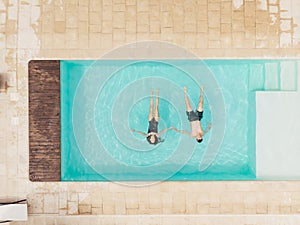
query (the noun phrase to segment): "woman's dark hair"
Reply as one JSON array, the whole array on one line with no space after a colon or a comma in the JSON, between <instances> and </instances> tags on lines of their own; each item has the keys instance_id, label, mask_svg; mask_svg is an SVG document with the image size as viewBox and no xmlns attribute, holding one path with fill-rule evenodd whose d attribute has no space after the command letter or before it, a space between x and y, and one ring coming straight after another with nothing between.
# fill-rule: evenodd
<instances>
[{"instance_id":1,"label":"woman's dark hair","mask_svg":"<svg viewBox=\"0 0 300 225\"><path fill-rule=\"evenodd\" d=\"M164 139L160 139L162 138L155 136L157 135L151 134L153 135L146 136L148 137L146 138L149 144L151 144L155 145L159 143L164 141ZM152 136L154 136L155 139L153 143L150 141L151 137Z\"/></svg>"}]
</instances>

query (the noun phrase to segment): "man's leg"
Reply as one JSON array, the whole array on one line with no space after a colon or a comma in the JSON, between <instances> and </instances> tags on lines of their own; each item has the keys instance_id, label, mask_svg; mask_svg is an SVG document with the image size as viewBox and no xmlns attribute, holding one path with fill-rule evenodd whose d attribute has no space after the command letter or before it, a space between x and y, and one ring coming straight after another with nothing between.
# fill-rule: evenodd
<instances>
[{"instance_id":1,"label":"man's leg","mask_svg":"<svg viewBox=\"0 0 300 225\"><path fill-rule=\"evenodd\" d=\"M197 111L202 112L203 110L203 97L204 91L204 87L202 84L201 91L199 101L197 109Z\"/></svg>"},{"instance_id":2,"label":"man's leg","mask_svg":"<svg viewBox=\"0 0 300 225\"><path fill-rule=\"evenodd\" d=\"M187 110L187 112L191 112L192 110L189 99L187 95L187 89L185 85L184 90L184 97Z\"/></svg>"},{"instance_id":3,"label":"man's leg","mask_svg":"<svg viewBox=\"0 0 300 225\"><path fill-rule=\"evenodd\" d=\"M150 106L148 118L148 122L149 120L150 122L153 117L153 91L151 88L150 95Z\"/></svg>"},{"instance_id":4,"label":"man's leg","mask_svg":"<svg viewBox=\"0 0 300 225\"><path fill-rule=\"evenodd\" d=\"M159 117L159 113L158 109L159 103L159 91L157 88L156 93L156 99L155 114L155 119L158 123Z\"/></svg>"}]
</instances>

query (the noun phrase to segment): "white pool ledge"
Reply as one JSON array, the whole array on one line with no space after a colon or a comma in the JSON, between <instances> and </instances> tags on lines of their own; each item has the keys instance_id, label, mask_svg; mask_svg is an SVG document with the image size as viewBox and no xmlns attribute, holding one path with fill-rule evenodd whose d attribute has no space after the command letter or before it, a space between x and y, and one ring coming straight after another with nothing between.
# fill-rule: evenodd
<instances>
[{"instance_id":1,"label":"white pool ledge","mask_svg":"<svg viewBox=\"0 0 300 225\"><path fill-rule=\"evenodd\" d=\"M0 205L0 221L27 221L27 204L9 204L7 205Z\"/></svg>"}]
</instances>

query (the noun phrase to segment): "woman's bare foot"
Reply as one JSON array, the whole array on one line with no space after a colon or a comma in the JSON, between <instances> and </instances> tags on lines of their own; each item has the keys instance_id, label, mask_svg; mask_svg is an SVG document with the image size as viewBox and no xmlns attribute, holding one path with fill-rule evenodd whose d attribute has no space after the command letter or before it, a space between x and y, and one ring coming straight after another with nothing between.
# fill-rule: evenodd
<instances>
[{"instance_id":1,"label":"woman's bare foot","mask_svg":"<svg viewBox=\"0 0 300 225\"><path fill-rule=\"evenodd\" d=\"M153 96L153 89L151 89L150 92L150 96Z\"/></svg>"}]
</instances>

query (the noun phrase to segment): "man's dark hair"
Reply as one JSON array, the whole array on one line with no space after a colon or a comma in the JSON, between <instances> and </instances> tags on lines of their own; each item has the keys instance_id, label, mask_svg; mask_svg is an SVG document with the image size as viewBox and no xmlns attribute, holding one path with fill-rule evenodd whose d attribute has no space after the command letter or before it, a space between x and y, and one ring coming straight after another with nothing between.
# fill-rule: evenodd
<instances>
[{"instance_id":1,"label":"man's dark hair","mask_svg":"<svg viewBox=\"0 0 300 225\"><path fill-rule=\"evenodd\" d=\"M200 139L196 139L197 142L200 143L204 140L202 138Z\"/></svg>"}]
</instances>

